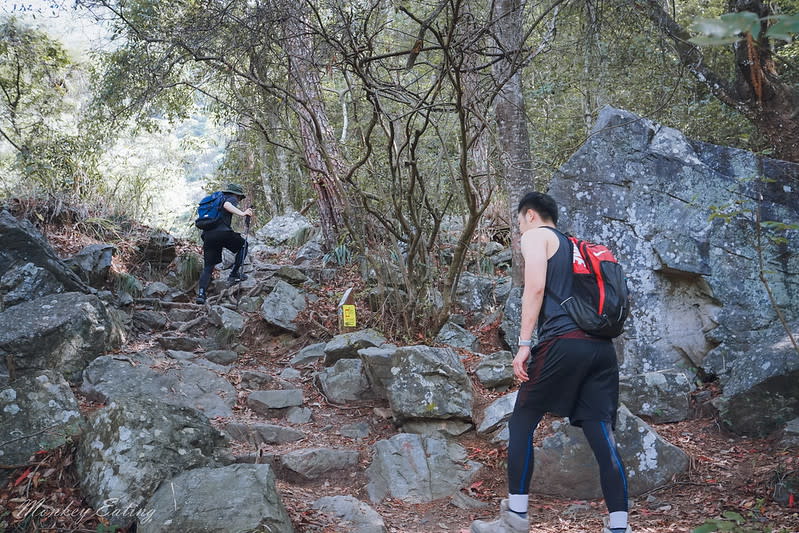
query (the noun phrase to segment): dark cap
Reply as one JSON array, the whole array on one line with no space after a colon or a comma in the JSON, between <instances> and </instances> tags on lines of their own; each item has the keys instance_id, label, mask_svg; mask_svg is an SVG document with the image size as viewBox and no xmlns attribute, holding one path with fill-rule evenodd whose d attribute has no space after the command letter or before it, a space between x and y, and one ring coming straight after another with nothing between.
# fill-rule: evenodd
<instances>
[{"instance_id":1,"label":"dark cap","mask_svg":"<svg viewBox=\"0 0 799 533\"><path fill-rule=\"evenodd\" d=\"M221 190L221 192L234 194L243 198L246 197L242 187L239 184L231 183L226 184Z\"/></svg>"}]
</instances>

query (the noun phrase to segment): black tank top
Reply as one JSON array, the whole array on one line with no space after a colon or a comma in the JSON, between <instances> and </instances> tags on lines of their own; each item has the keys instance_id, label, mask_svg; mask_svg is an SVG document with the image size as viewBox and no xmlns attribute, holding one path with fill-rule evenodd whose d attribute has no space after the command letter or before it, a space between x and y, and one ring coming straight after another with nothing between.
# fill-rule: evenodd
<instances>
[{"instance_id":1,"label":"black tank top","mask_svg":"<svg viewBox=\"0 0 799 533\"><path fill-rule=\"evenodd\" d=\"M539 314L537 334L539 343L545 340L561 335L579 328L559 303L571 295L572 289L572 255L570 242L564 234L554 228L546 226L558 236L559 247L555 254L547 260L546 288L541 309Z\"/></svg>"}]
</instances>

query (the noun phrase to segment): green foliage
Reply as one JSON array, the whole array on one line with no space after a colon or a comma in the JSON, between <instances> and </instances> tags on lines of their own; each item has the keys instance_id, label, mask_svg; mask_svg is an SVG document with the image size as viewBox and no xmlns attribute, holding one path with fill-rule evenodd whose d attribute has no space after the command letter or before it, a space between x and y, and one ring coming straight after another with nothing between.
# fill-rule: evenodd
<instances>
[{"instance_id":1,"label":"green foliage","mask_svg":"<svg viewBox=\"0 0 799 533\"><path fill-rule=\"evenodd\" d=\"M342 242L325 255L324 255L322 260L325 265L332 263L334 263L339 266L343 266L349 264L353 259L353 254L345 242Z\"/></svg>"},{"instance_id":2,"label":"green foliage","mask_svg":"<svg viewBox=\"0 0 799 533\"><path fill-rule=\"evenodd\" d=\"M792 41L799 30L799 15L779 15L760 18L755 13L747 11L735 13L728 13L715 18L698 18L690 28L699 34L690 40L701 46L711 46L729 44L740 40L744 34L749 34L757 40L762 37L786 41ZM762 31L765 23L771 23L763 34Z\"/></svg>"},{"instance_id":3,"label":"green foliage","mask_svg":"<svg viewBox=\"0 0 799 533\"><path fill-rule=\"evenodd\" d=\"M692 533L709 533L718 532L741 533L776 533L783 530L776 530L770 525L762 523L754 513L750 513L749 520L736 511L723 511L721 518L715 518L706 520L703 524L692 530Z\"/></svg>"}]
</instances>

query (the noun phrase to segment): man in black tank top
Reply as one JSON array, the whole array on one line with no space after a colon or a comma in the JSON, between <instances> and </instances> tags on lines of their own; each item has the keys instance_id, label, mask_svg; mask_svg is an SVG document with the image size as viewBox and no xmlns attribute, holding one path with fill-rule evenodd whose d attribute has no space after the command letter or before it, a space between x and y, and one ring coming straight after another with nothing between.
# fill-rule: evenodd
<instances>
[{"instance_id":1,"label":"man in black tank top","mask_svg":"<svg viewBox=\"0 0 799 533\"><path fill-rule=\"evenodd\" d=\"M499 519L491 521L473 521L471 533L529 533L528 496L533 470L533 434L545 413L568 417L571 424L582 428L599 464L601 485L608 511L602 533L632 533L627 523L628 499L626 473L613 436L618 405L618 384L619 372L614 347L610 340L591 336L580 329L559 303L572 295L572 250L570 242L556 227L558 211L555 201L546 194L531 192L524 196L518 205L518 220L521 232L521 249L524 260L524 284L519 349L513 361L514 374L522 381L509 424L508 463L508 498L501 501ZM537 343L532 346L533 329L537 329Z\"/></svg>"}]
</instances>

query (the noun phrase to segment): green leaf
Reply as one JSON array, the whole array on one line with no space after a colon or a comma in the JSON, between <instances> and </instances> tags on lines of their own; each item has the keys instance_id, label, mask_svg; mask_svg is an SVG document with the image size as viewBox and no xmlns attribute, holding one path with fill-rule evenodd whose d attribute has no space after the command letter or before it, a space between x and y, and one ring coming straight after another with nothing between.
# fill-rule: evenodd
<instances>
[{"instance_id":1,"label":"green leaf","mask_svg":"<svg viewBox=\"0 0 799 533\"><path fill-rule=\"evenodd\" d=\"M714 532L718 530L717 525L713 522L706 522L706 523L694 529L692 533L710 533Z\"/></svg>"},{"instance_id":2,"label":"green leaf","mask_svg":"<svg viewBox=\"0 0 799 533\"><path fill-rule=\"evenodd\" d=\"M724 511L722 514L723 517L728 519L730 520L734 520L736 523L741 524L745 522L745 519L739 513L732 511Z\"/></svg>"},{"instance_id":3,"label":"green leaf","mask_svg":"<svg viewBox=\"0 0 799 533\"><path fill-rule=\"evenodd\" d=\"M716 18L697 18L689 29L701 35L689 39L694 43L702 45L713 45L726 44L737 41L741 34L749 33L755 37L759 36L761 21L755 13L746 11L738 13L729 13Z\"/></svg>"},{"instance_id":4,"label":"green leaf","mask_svg":"<svg viewBox=\"0 0 799 533\"><path fill-rule=\"evenodd\" d=\"M768 17L771 18L776 18L777 22L768 29L766 33L767 37L774 39L789 41L793 40L793 35L799 33L799 15L794 15L790 16Z\"/></svg>"}]
</instances>

